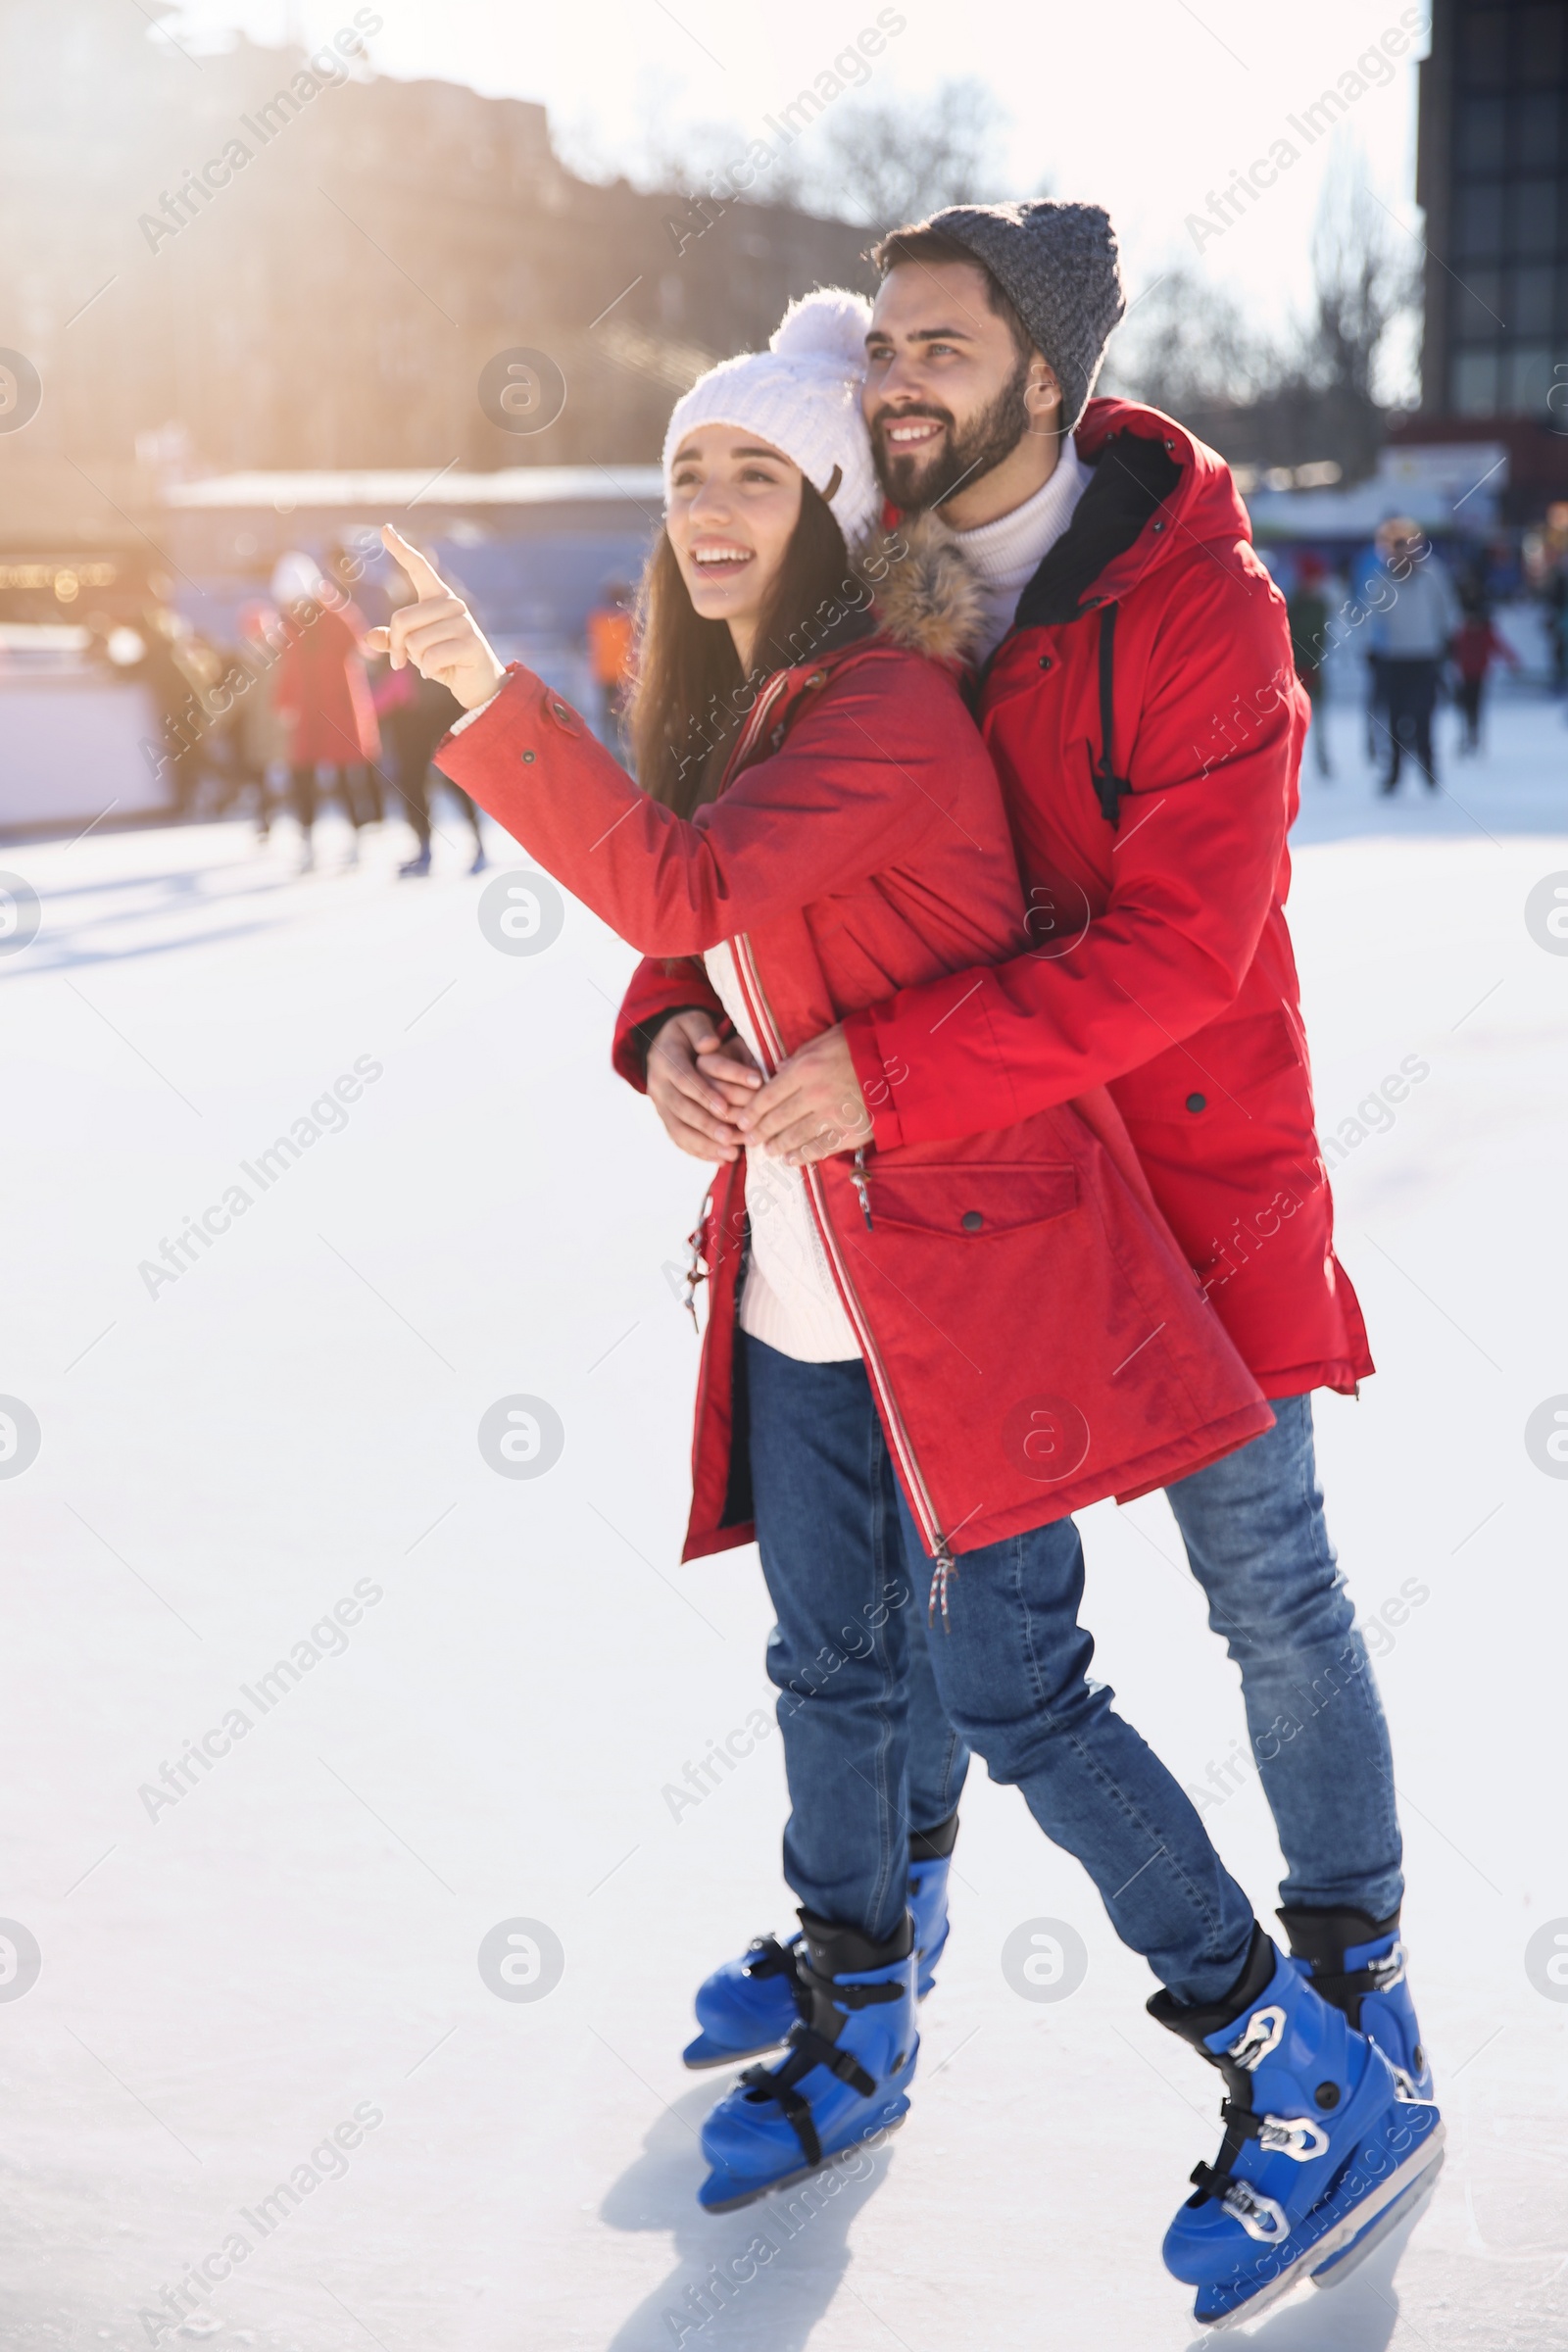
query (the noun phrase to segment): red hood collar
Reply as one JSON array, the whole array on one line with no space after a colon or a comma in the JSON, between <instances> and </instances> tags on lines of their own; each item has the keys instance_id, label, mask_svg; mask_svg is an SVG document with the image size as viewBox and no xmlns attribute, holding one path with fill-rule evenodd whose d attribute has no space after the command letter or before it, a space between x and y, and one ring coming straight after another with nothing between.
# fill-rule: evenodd
<instances>
[{"instance_id":1,"label":"red hood collar","mask_svg":"<svg viewBox=\"0 0 1568 2352\"><path fill-rule=\"evenodd\" d=\"M1148 405L1113 397L1091 400L1073 436L1078 455L1088 465L1098 464L1110 441L1122 433L1161 443L1181 471L1181 481L1159 507L1159 517L1180 527L1154 534L1152 516L1134 543L1110 564L1095 587L1099 600L1117 597L1179 550L1198 540L1233 545L1239 538L1250 544L1250 522L1227 463L1216 452L1163 413ZM901 511L888 501L882 508L883 528L895 529L902 518Z\"/></svg>"},{"instance_id":2,"label":"red hood collar","mask_svg":"<svg viewBox=\"0 0 1568 2352\"><path fill-rule=\"evenodd\" d=\"M1251 544L1250 522L1228 465L1217 452L1160 411L1140 403L1109 397L1091 400L1073 436L1079 456L1087 465L1098 463L1112 440L1121 434L1160 442L1182 475L1176 488L1160 503L1159 519L1176 526L1154 535L1152 516L1134 544L1108 565L1096 588L1097 597L1113 598L1196 541L1234 545L1238 538Z\"/></svg>"}]
</instances>

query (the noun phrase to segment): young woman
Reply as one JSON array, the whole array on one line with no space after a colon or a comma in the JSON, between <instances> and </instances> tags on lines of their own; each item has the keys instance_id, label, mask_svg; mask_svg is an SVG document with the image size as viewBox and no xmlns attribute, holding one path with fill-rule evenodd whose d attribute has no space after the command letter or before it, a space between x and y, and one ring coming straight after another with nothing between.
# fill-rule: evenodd
<instances>
[{"instance_id":1,"label":"young woman","mask_svg":"<svg viewBox=\"0 0 1568 2352\"><path fill-rule=\"evenodd\" d=\"M300 871L312 871L319 772L326 767L353 832L349 862L358 863L361 826L376 819L375 764L381 754L380 738L361 650L366 624L340 584L327 581L312 557L295 551L279 559L271 579L272 596L282 611L285 645L272 677L272 703L287 734L291 796L301 834Z\"/></svg>"},{"instance_id":2,"label":"young woman","mask_svg":"<svg viewBox=\"0 0 1568 2352\"><path fill-rule=\"evenodd\" d=\"M1172 2268L1222 2293L1312 2212L1316 2260L1326 2259L1324 2196L1352 2151L1383 2129L1395 2092L1385 2062L1271 1945L1178 1786L1087 1676L1093 1644L1077 1624L1083 1561L1069 1512L1100 1495L1133 1495L1199 1466L1268 1425L1268 1411L1158 1218L1108 1101L1098 1096L961 1142L874 1152L858 1140L808 1171L737 1156L715 1182L701 1234L710 1303L698 1396L689 1557L757 1539L778 1625L769 1646L793 1807L784 1865L802 1905L804 1950L773 1949L797 2017L780 2066L745 2072L704 2128L709 2209L737 2205L903 2118L916 2057L916 1957L907 1907L907 1695L918 1655L955 1729L1097 1879L1117 1931L1162 1978L1165 2021L1230 2070L1233 2114L1250 2107L1248 2064L1277 2054L1265 2089L1299 2117L1341 2105L1348 2139L1304 2122L1291 2143L1233 2128L1200 2214L1184 2207L1166 2244ZM637 709L640 792L565 702L525 670L505 671L465 608L392 532L386 542L421 593L390 625L391 655L442 679L468 710L437 758L541 864L647 955L702 960L743 1042L769 1072L797 1042L899 987L1020 951L1025 912L999 787L954 674L975 612L973 585L941 530L858 546L878 500L857 399L867 312L853 296L819 294L790 314L768 351L715 368L677 405L665 445L666 527L651 564Z\"/></svg>"}]
</instances>

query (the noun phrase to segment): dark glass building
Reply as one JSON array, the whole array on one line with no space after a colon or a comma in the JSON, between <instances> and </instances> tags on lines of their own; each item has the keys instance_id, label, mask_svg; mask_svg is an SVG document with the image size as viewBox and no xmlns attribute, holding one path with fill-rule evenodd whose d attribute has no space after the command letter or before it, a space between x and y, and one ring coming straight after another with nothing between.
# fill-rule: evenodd
<instances>
[{"instance_id":1,"label":"dark glass building","mask_svg":"<svg viewBox=\"0 0 1568 2352\"><path fill-rule=\"evenodd\" d=\"M1568 0L1432 0L1431 53L1420 68L1418 199L1426 214L1425 325L1421 413L1395 436L1400 440L1484 439L1505 442L1510 454L1508 512L1523 521L1568 491Z\"/></svg>"}]
</instances>

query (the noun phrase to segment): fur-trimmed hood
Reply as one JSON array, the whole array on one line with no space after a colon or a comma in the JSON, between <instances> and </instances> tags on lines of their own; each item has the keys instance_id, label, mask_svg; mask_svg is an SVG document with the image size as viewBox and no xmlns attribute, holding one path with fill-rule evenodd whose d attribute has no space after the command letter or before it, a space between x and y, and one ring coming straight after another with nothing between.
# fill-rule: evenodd
<instances>
[{"instance_id":1,"label":"fur-trimmed hood","mask_svg":"<svg viewBox=\"0 0 1568 2352\"><path fill-rule=\"evenodd\" d=\"M877 534L858 551L855 569L873 585L872 617L878 632L900 647L948 663L972 659L984 628L985 609L980 576L951 531L934 514L922 513L904 516L894 528Z\"/></svg>"}]
</instances>

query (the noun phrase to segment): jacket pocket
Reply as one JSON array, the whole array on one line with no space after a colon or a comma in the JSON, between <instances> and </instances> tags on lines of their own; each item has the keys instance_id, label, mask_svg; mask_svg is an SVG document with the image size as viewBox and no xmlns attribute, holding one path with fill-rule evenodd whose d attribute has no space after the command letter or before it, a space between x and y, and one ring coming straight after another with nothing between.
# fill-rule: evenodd
<instances>
[{"instance_id":1,"label":"jacket pocket","mask_svg":"<svg viewBox=\"0 0 1568 2352\"><path fill-rule=\"evenodd\" d=\"M866 1169L866 1194L873 1230L885 1228L939 1238L981 1242L1035 1227L1066 1215L1079 1206L1078 1171L1069 1163L936 1163L886 1166L871 1157Z\"/></svg>"},{"instance_id":2,"label":"jacket pocket","mask_svg":"<svg viewBox=\"0 0 1568 2352\"><path fill-rule=\"evenodd\" d=\"M1217 1024L1111 1083L1110 1094L1128 1123L1176 1122L1190 1128L1206 1117L1250 1116L1250 1098L1260 1095L1279 1074L1300 1068L1301 1057L1287 1017L1279 1009Z\"/></svg>"}]
</instances>

